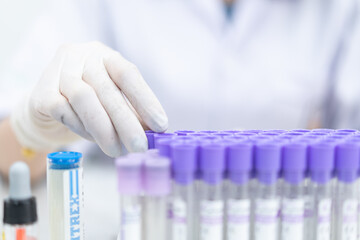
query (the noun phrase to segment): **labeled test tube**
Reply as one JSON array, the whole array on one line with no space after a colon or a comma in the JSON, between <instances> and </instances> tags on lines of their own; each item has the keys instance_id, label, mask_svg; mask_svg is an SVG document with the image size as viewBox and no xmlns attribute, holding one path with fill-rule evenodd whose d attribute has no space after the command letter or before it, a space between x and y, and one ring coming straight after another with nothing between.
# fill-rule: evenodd
<instances>
[{"instance_id":1,"label":"labeled test tube","mask_svg":"<svg viewBox=\"0 0 360 240\"><path fill-rule=\"evenodd\" d=\"M206 240L210 239L215 240L222 240L224 235L224 205L223 182L223 178L225 167L225 145L212 143L206 144L200 146L200 161L201 181L199 192L199 224L198 235L200 240Z\"/></svg>"},{"instance_id":2,"label":"labeled test tube","mask_svg":"<svg viewBox=\"0 0 360 240\"><path fill-rule=\"evenodd\" d=\"M83 212L83 188L82 181L83 177L82 158L82 154L77 152L56 152L48 155L47 183L48 189L48 202L49 210L50 232L50 240L67 240L71 239L84 240Z\"/></svg>"},{"instance_id":3,"label":"labeled test tube","mask_svg":"<svg viewBox=\"0 0 360 240\"><path fill-rule=\"evenodd\" d=\"M281 240L306 240L305 235L305 223L304 219L305 207L305 173L307 165L307 145L299 143L290 143L283 146L282 155L282 170L283 178L282 195L281 218Z\"/></svg>"},{"instance_id":4,"label":"labeled test tube","mask_svg":"<svg viewBox=\"0 0 360 240\"><path fill-rule=\"evenodd\" d=\"M37 239L37 228L36 224L37 222L36 199L31 195L30 181L30 172L28 166L23 162L16 162L11 167L9 173L9 198L4 201L4 213L3 222L4 224L2 238L4 240L24 240L28 239L35 240Z\"/></svg>"},{"instance_id":5,"label":"labeled test tube","mask_svg":"<svg viewBox=\"0 0 360 240\"><path fill-rule=\"evenodd\" d=\"M357 225L358 217L357 211L358 209L358 191L356 181L359 167L360 147L358 144L352 143L342 143L337 146L335 152L335 167L337 179L335 191L334 214L334 235L333 239L340 240L356 240L358 233Z\"/></svg>"},{"instance_id":6,"label":"labeled test tube","mask_svg":"<svg viewBox=\"0 0 360 240\"><path fill-rule=\"evenodd\" d=\"M120 196L120 231L119 235L118 240L142 240L142 172L142 168L143 158L139 156L129 155L128 157L124 157L116 159L116 165L118 180L118 189Z\"/></svg>"},{"instance_id":7,"label":"labeled test tube","mask_svg":"<svg viewBox=\"0 0 360 240\"><path fill-rule=\"evenodd\" d=\"M168 195L170 194L171 186L170 163L168 158L159 156L157 157L149 157L144 160L144 192L145 194L143 206L143 221L144 231L143 240L168 240L167 231Z\"/></svg>"},{"instance_id":8,"label":"labeled test tube","mask_svg":"<svg viewBox=\"0 0 360 240\"><path fill-rule=\"evenodd\" d=\"M257 185L255 193L254 214L254 240L278 240L279 234L279 222L280 200L280 194L278 184L278 177L280 169L281 159L281 145L268 143L265 143L256 145L255 152L255 167L257 178Z\"/></svg>"},{"instance_id":9,"label":"labeled test tube","mask_svg":"<svg viewBox=\"0 0 360 240\"><path fill-rule=\"evenodd\" d=\"M334 144L324 143L316 143L309 146L308 165L310 176L310 181L307 192L306 214L306 230L307 234L306 239L323 240L330 240L331 236L331 226L332 192L332 177L334 166Z\"/></svg>"},{"instance_id":10,"label":"labeled test tube","mask_svg":"<svg viewBox=\"0 0 360 240\"><path fill-rule=\"evenodd\" d=\"M172 209L171 228L172 240L191 240L195 239L195 230L194 232L195 218L195 178L197 159L197 147L195 144L185 143L175 143L171 145L172 161L173 185L171 204Z\"/></svg>"},{"instance_id":11,"label":"labeled test tube","mask_svg":"<svg viewBox=\"0 0 360 240\"><path fill-rule=\"evenodd\" d=\"M249 240L251 235L251 206L250 183L253 165L253 145L248 142L241 142L243 143L238 143L228 146L227 151L226 167L228 176L228 182L226 204L226 240L235 240L240 239Z\"/></svg>"}]
</instances>

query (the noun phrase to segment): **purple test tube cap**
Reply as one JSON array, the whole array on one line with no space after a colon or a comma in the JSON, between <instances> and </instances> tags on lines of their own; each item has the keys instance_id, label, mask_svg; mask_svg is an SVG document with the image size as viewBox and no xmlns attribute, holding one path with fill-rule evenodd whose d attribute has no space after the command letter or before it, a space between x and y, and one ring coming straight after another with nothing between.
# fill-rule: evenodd
<instances>
[{"instance_id":1,"label":"purple test tube cap","mask_svg":"<svg viewBox=\"0 0 360 240\"><path fill-rule=\"evenodd\" d=\"M171 182L170 165L170 161L168 158L159 156L160 157L149 157L145 159L144 164L144 177L143 175L144 183L144 191L146 195L151 196L165 196L169 194L171 190Z\"/></svg>"},{"instance_id":2,"label":"purple test tube cap","mask_svg":"<svg viewBox=\"0 0 360 240\"><path fill-rule=\"evenodd\" d=\"M269 143L261 143L256 145L255 150L255 168L257 175L259 181L265 184L272 184L276 182L279 174L281 163L281 145L277 144Z\"/></svg>"},{"instance_id":3,"label":"purple test tube cap","mask_svg":"<svg viewBox=\"0 0 360 240\"><path fill-rule=\"evenodd\" d=\"M248 182L250 173L253 169L253 144L249 142L242 142L227 146L226 167L229 179L234 183L238 184L242 184Z\"/></svg>"},{"instance_id":4,"label":"purple test tube cap","mask_svg":"<svg viewBox=\"0 0 360 240\"><path fill-rule=\"evenodd\" d=\"M209 184L217 184L222 180L225 169L226 146L222 144L211 143L208 143L200 145L200 153L199 166L203 181L207 182Z\"/></svg>"},{"instance_id":5,"label":"purple test tube cap","mask_svg":"<svg viewBox=\"0 0 360 240\"><path fill-rule=\"evenodd\" d=\"M146 131L145 132L147 138L148 144L148 149L153 149L155 147L154 144L154 134L156 133L151 130L148 130Z\"/></svg>"},{"instance_id":6,"label":"purple test tube cap","mask_svg":"<svg viewBox=\"0 0 360 240\"><path fill-rule=\"evenodd\" d=\"M158 148L157 143L160 139L165 139L165 138L167 139L172 138L177 136L176 134L172 133L155 133L154 136L154 147L157 148Z\"/></svg>"},{"instance_id":7,"label":"purple test tube cap","mask_svg":"<svg viewBox=\"0 0 360 240\"><path fill-rule=\"evenodd\" d=\"M170 145L176 140L174 140L171 138L164 138L162 139L158 139L157 144L157 148L159 151L159 155L170 158L171 156L171 150Z\"/></svg>"},{"instance_id":8,"label":"purple test tube cap","mask_svg":"<svg viewBox=\"0 0 360 240\"><path fill-rule=\"evenodd\" d=\"M305 176L305 172L307 167L307 148L308 148L307 144L301 143L290 143L284 145L282 151L282 168L284 180L292 184L297 184L303 181Z\"/></svg>"},{"instance_id":9,"label":"purple test tube cap","mask_svg":"<svg viewBox=\"0 0 360 240\"><path fill-rule=\"evenodd\" d=\"M118 188L119 193L125 195L140 195L142 192L142 166L143 160L139 157L132 157L127 156L125 157L121 157L115 160L115 164L117 172Z\"/></svg>"},{"instance_id":10,"label":"purple test tube cap","mask_svg":"<svg viewBox=\"0 0 360 240\"><path fill-rule=\"evenodd\" d=\"M193 182L197 168L198 145L191 143L176 142L171 145L172 159L172 170L174 177L175 182L182 185L186 185Z\"/></svg>"},{"instance_id":11,"label":"purple test tube cap","mask_svg":"<svg viewBox=\"0 0 360 240\"><path fill-rule=\"evenodd\" d=\"M309 149L308 162L309 169L311 176L312 180L318 183L326 183L331 179L331 175L333 171L334 167L335 151L336 144L323 142L321 142L310 145Z\"/></svg>"},{"instance_id":12,"label":"purple test tube cap","mask_svg":"<svg viewBox=\"0 0 360 240\"><path fill-rule=\"evenodd\" d=\"M357 175L359 167L360 153L360 145L356 143L353 143L349 142L347 143L343 143L339 144L336 146L335 155L335 167L339 181L350 183L355 181L357 179Z\"/></svg>"}]
</instances>

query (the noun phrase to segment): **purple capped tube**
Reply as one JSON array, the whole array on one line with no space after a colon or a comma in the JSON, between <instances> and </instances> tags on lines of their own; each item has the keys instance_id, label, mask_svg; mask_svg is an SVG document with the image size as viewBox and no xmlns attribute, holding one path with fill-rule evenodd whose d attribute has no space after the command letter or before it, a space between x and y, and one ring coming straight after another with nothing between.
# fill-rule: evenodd
<instances>
[{"instance_id":1,"label":"purple capped tube","mask_svg":"<svg viewBox=\"0 0 360 240\"><path fill-rule=\"evenodd\" d=\"M275 240L279 238L279 221L280 201L280 196L278 184L278 179L281 163L281 145L269 143L261 143L256 145L255 150L255 168L257 176L257 183L254 200L254 231L253 235L255 240L271 239Z\"/></svg>"},{"instance_id":2,"label":"purple capped tube","mask_svg":"<svg viewBox=\"0 0 360 240\"><path fill-rule=\"evenodd\" d=\"M253 150L254 148L252 143L242 141L244 142L235 142L227 147L226 152L226 166L228 177L228 182L226 198L226 239L232 240L237 239L250 239L251 233L251 188L251 176L253 168Z\"/></svg>"},{"instance_id":3,"label":"purple capped tube","mask_svg":"<svg viewBox=\"0 0 360 240\"><path fill-rule=\"evenodd\" d=\"M310 182L308 188L308 200L306 212L308 215L306 221L307 234L306 239L331 239L331 218L333 202L332 197L333 192L332 185L332 179L334 167L335 149L335 143L320 142L310 145L308 157L308 166L310 177Z\"/></svg>"},{"instance_id":4,"label":"purple capped tube","mask_svg":"<svg viewBox=\"0 0 360 240\"><path fill-rule=\"evenodd\" d=\"M281 216L281 239L283 240L292 239L305 240L306 233L304 216L305 210L305 176L307 165L307 144L303 143L288 143L283 146L282 153L282 168L283 180L282 193Z\"/></svg>"},{"instance_id":5,"label":"purple capped tube","mask_svg":"<svg viewBox=\"0 0 360 240\"><path fill-rule=\"evenodd\" d=\"M199 162L201 178L202 181L200 185L198 204L200 213L199 216L199 225L197 236L201 239L207 239L222 240L224 232L224 208L223 179L225 168L225 159L226 153L224 144L210 143L205 143L200 146L200 157Z\"/></svg>"},{"instance_id":6,"label":"purple capped tube","mask_svg":"<svg viewBox=\"0 0 360 240\"><path fill-rule=\"evenodd\" d=\"M170 162L168 158L159 156L157 157L153 157L147 156L144 162L143 172L144 188L145 197L144 198L143 208L144 215L143 219L144 223L144 234L146 240L168 240L167 214L168 212L168 198L171 191L171 185Z\"/></svg>"},{"instance_id":7,"label":"purple capped tube","mask_svg":"<svg viewBox=\"0 0 360 240\"><path fill-rule=\"evenodd\" d=\"M135 155L131 155L124 157L118 158L115 162L117 172L118 180L118 189L120 196L120 232L117 240L142 240L142 203L141 199L142 191L142 166L144 154L140 154L143 156Z\"/></svg>"},{"instance_id":8,"label":"purple capped tube","mask_svg":"<svg viewBox=\"0 0 360 240\"><path fill-rule=\"evenodd\" d=\"M336 146L335 155L335 168L337 179L335 191L334 212L335 217L333 223L334 223L333 228L334 239L344 240L347 239L357 239L358 223L358 193L357 180L359 167L360 153L360 145L357 143L348 142L346 143L341 143Z\"/></svg>"},{"instance_id":9,"label":"purple capped tube","mask_svg":"<svg viewBox=\"0 0 360 240\"><path fill-rule=\"evenodd\" d=\"M195 175L197 167L198 146L194 143L175 142L171 146L172 164L173 184L173 188L171 200L171 234L171 239L187 240L188 239L195 239L196 220L195 201Z\"/></svg>"}]
</instances>

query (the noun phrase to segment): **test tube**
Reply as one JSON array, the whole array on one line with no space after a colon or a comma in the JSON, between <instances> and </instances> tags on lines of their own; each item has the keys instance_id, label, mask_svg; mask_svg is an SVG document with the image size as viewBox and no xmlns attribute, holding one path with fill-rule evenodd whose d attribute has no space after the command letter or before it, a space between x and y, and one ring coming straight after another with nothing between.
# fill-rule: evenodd
<instances>
[{"instance_id":1,"label":"test tube","mask_svg":"<svg viewBox=\"0 0 360 240\"><path fill-rule=\"evenodd\" d=\"M307 145L299 143L291 143L284 145L282 153L282 166L283 182L282 195L281 218L281 240L306 240L305 235L305 225L304 221L305 205L305 173L307 165Z\"/></svg>"},{"instance_id":2,"label":"test tube","mask_svg":"<svg viewBox=\"0 0 360 240\"><path fill-rule=\"evenodd\" d=\"M256 145L255 152L255 165L257 177L257 185L255 193L254 214L254 240L278 240L279 234L279 222L280 200L280 195L278 185L278 178L281 162L281 146L277 144L265 143Z\"/></svg>"},{"instance_id":3,"label":"test tube","mask_svg":"<svg viewBox=\"0 0 360 240\"><path fill-rule=\"evenodd\" d=\"M228 175L228 183L226 203L226 239L229 240L239 240L237 239L249 240L251 235L251 207L250 184L253 162L253 145L247 141L242 143L237 143L228 147L227 152L226 166Z\"/></svg>"},{"instance_id":4,"label":"test tube","mask_svg":"<svg viewBox=\"0 0 360 240\"><path fill-rule=\"evenodd\" d=\"M67 240L71 239L84 240L83 212L83 191L82 178L83 174L82 161L82 154L77 152L55 152L48 155L47 181L48 189L49 223L50 221L50 240Z\"/></svg>"},{"instance_id":5,"label":"test tube","mask_svg":"<svg viewBox=\"0 0 360 240\"><path fill-rule=\"evenodd\" d=\"M168 158L158 156L160 157L149 157L144 160L144 192L145 194L143 208L143 221L144 231L143 240L168 240L167 223L168 201L168 196L170 193L171 188L170 175L170 163Z\"/></svg>"},{"instance_id":6,"label":"test tube","mask_svg":"<svg viewBox=\"0 0 360 240\"><path fill-rule=\"evenodd\" d=\"M195 239L195 205L195 184L194 184L197 161L197 147L195 144L187 143L175 143L171 145L172 163L173 182L172 201L171 206L172 210L171 229L171 240L191 240Z\"/></svg>"},{"instance_id":7,"label":"test tube","mask_svg":"<svg viewBox=\"0 0 360 240\"><path fill-rule=\"evenodd\" d=\"M222 240L224 235L224 205L223 182L223 176L225 168L225 145L212 143L208 144L204 144L200 146L200 168L202 181L200 185L199 194L199 221L200 225L198 231L199 240L206 240L210 239L215 240Z\"/></svg>"},{"instance_id":8,"label":"test tube","mask_svg":"<svg viewBox=\"0 0 360 240\"><path fill-rule=\"evenodd\" d=\"M16 162L11 167L9 171L9 198L4 200L4 211L3 224L4 222L2 237L3 240L22 240L31 239L36 240L38 236L37 228L36 224L37 222L36 199L31 195L30 180L30 172L28 166L23 162Z\"/></svg>"},{"instance_id":9,"label":"test tube","mask_svg":"<svg viewBox=\"0 0 360 240\"><path fill-rule=\"evenodd\" d=\"M343 143L336 146L335 167L337 179L337 183L335 192L334 215L334 233L335 235L333 239L340 240L356 240L358 232L357 227L358 192L356 183L359 164L360 148L358 144L352 143Z\"/></svg>"},{"instance_id":10,"label":"test tube","mask_svg":"<svg viewBox=\"0 0 360 240\"><path fill-rule=\"evenodd\" d=\"M120 196L120 231L118 240L142 240L142 227L141 223L142 211L142 205L141 207L142 199L141 197L142 193L142 168L143 158L140 156L129 155L131 156L118 158L115 163L116 165L118 180L118 189Z\"/></svg>"},{"instance_id":11,"label":"test tube","mask_svg":"<svg viewBox=\"0 0 360 240\"><path fill-rule=\"evenodd\" d=\"M332 175L334 167L334 144L324 143L314 143L309 148L309 154L308 163L310 175L310 183L309 183L307 196L308 200L306 208L307 215L306 216L306 228L307 234L306 239L321 240L330 240L331 236L331 220L332 198Z\"/></svg>"}]
</instances>

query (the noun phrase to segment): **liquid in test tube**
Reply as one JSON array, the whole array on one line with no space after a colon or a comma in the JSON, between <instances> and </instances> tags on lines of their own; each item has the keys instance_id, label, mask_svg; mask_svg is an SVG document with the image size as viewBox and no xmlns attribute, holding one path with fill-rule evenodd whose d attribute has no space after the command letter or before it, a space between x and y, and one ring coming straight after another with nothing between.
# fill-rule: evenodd
<instances>
[{"instance_id":1,"label":"liquid in test tube","mask_svg":"<svg viewBox=\"0 0 360 240\"><path fill-rule=\"evenodd\" d=\"M223 178L225 167L225 145L212 143L208 144L204 144L200 146L200 161L201 181L199 192L199 220L199 224L198 235L200 240L222 240L224 235L224 205Z\"/></svg>"},{"instance_id":2,"label":"liquid in test tube","mask_svg":"<svg viewBox=\"0 0 360 240\"><path fill-rule=\"evenodd\" d=\"M336 146L335 163L335 167L337 179L335 192L334 215L334 233L335 235L333 239L340 240L356 240L358 232L357 225L358 194L357 181L357 175L359 167L360 145L353 143L343 143Z\"/></svg>"},{"instance_id":3,"label":"liquid in test tube","mask_svg":"<svg viewBox=\"0 0 360 240\"><path fill-rule=\"evenodd\" d=\"M255 147L255 164L257 180L257 185L255 193L254 214L254 240L278 240L279 234L279 222L280 200L280 195L278 185L278 177L280 169L281 159L281 145L268 143L259 144Z\"/></svg>"},{"instance_id":4,"label":"liquid in test tube","mask_svg":"<svg viewBox=\"0 0 360 240\"><path fill-rule=\"evenodd\" d=\"M169 159L161 156L156 157L148 156L144 162L144 192L145 194L143 206L143 224L144 228L143 237L144 240L168 240L167 222L168 218L167 216L168 210L168 198L171 190L171 186L170 163Z\"/></svg>"},{"instance_id":5,"label":"liquid in test tube","mask_svg":"<svg viewBox=\"0 0 360 240\"><path fill-rule=\"evenodd\" d=\"M305 173L307 165L307 145L299 143L289 143L283 146L282 155L282 170L283 178L282 195L281 218L281 240L306 240L305 235L305 223L304 219L305 209Z\"/></svg>"},{"instance_id":6,"label":"liquid in test tube","mask_svg":"<svg viewBox=\"0 0 360 240\"><path fill-rule=\"evenodd\" d=\"M171 145L172 161L173 185L172 196L171 201L172 213L171 226L172 240L191 240L195 239L194 235L195 215L195 176L197 160L197 145L188 143L175 143Z\"/></svg>"},{"instance_id":7,"label":"liquid in test tube","mask_svg":"<svg viewBox=\"0 0 360 240\"><path fill-rule=\"evenodd\" d=\"M133 155L129 155L129 156L116 159L116 166L118 178L118 190L120 194L120 231L119 235L118 240L142 240L142 168L143 158L139 156Z\"/></svg>"},{"instance_id":8,"label":"liquid in test tube","mask_svg":"<svg viewBox=\"0 0 360 240\"><path fill-rule=\"evenodd\" d=\"M50 229L50 240L67 240L71 239L84 240L83 212L83 188L82 181L83 177L82 158L82 154L77 152L56 152L48 155L47 183L48 185L48 197Z\"/></svg>"},{"instance_id":9,"label":"liquid in test tube","mask_svg":"<svg viewBox=\"0 0 360 240\"><path fill-rule=\"evenodd\" d=\"M331 240L331 231L332 199L332 177L334 166L335 148L334 144L322 143L315 143L310 146L308 158L308 166L310 174L310 181L307 194L308 200L306 208L306 212L308 213L306 221L306 228L307 234L306 239L321 240Z\"/></svg>"},{"instance_id":10,"label":"liquid in test tube","mask_svg":"<svg viewBox=\"0 0 360 240\"><path fill-rule=\"evenodd\" d=\"M249 240L251 235L251 206L250 183L253 165L253 145L248 142L241 142L243 143L238 143L228 146L227 150L226 169L227 167L228 181L226 207L226 239L229 240L239 240L237 239Z\"/></svg>"}]
</instances>

